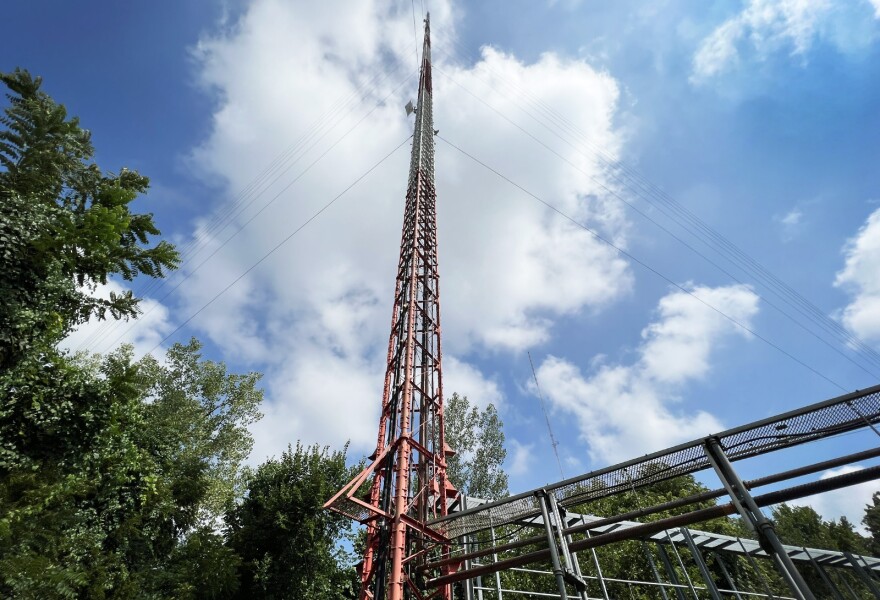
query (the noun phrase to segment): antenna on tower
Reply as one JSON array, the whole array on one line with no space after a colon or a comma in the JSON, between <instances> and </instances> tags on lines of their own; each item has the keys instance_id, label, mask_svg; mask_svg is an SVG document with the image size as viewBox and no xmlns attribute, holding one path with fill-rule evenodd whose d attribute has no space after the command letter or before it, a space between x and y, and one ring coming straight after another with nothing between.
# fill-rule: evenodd
<instances>
[{"instance_id":1,"label":"antenna on tower","mask_svg":"<svg viewBox=\"0 0 880 600\"><path fill-rule=\"evenodd\" d=\"M528 357L533 375L543 415L544 415L552 447L559 469L562 480L565 478L558 451L558 443L553 434L548 414L546 410L544 399L539 385L536 373L530 352L527 352Z\"/></svg>"}]
</instances>

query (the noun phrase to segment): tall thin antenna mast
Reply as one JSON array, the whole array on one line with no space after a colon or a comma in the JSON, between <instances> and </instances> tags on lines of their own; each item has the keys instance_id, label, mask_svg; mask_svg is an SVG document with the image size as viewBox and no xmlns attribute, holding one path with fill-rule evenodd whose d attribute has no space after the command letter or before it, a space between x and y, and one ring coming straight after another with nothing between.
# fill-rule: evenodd
<instances>
[{"instance_id":1,"label":"tall thin antenna mast","mask_svg":"<svg viewBox=\"0 0 880 600\"><path fill-rule=\"evenodd\" d=\"M368 526L364 559L360 569L360 600L401 600L420 597L415 568L432 556L449 556L449 540L428 526L428 520L446 515L450 503L459 493L446 477L447 457L453 452L445 443L443 408L439 275L437 245L430 32L429 15L426 17L417 108L395 293L378 439L372 463L324 505ZM437 597L447 600L451 599L451 586L446 585Z\"/></svg>"},{"instance_id":2,"label":"tall thin antenna mast","mask_svg":"<svg viewBox=\"0 0 880 600\"><path fill-rule=\"evenodd\" d=\"M564 481L565 477L558 452L558 443L553 434L549 418L542 393L538 381L535 368L529 351L527 352L541 407L543 415L544 415L553 451L557 462L561 477Z\"/></svg>"}]
</instances>

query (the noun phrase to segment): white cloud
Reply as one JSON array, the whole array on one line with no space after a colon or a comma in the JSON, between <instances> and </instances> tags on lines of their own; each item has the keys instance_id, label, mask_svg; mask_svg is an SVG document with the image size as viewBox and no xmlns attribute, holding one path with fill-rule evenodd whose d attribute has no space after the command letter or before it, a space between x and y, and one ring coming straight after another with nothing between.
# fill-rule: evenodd
<instances>
[{"instance_id":1,"label":"white cloud","mask_svg":"<svg viewBox=\"0 0 880 600\"><path fill-rule=\"evenodd\" d=\"M534 461L533 452L534 444L524 444L512 438L508 440L508 444L510 451L505 469L510 476L516 477L525 475L529 472Z\"/></svg>"},{"instance_id":2,"label":"white cloud","mask_svg":"<svg viewBox=\"0 0 880 600\"><path fill-rule=\"evenodd\" d=\"M870 1L874 8L875 12L875 17L880 20L880 0L870 0Z\"/></svg>"},{"instance_id":3,"label":"white cloud","mask_svg":"<svg viewBox=\"0 0 880 600\"><path fill-rule=\"evenodd\" d=\"M501 407L503 400L503 395L497 382L492 379L488 379L475 367L452 356L443 356L444 391L447 398L454 392L467 397L471 405L482 409L492 403L497 408Z\"/></svg>"},{"instance_id":4,"label":"white cloud","mask_svg":"<svg viewBox=\"0 0 880 600\"><path fill-rule=\"evenodd\" d=\"M811 507L826 520L835 519L845 516L861 535L870 535L862 523L866 504L870 504L873 493L880 491L880 487L876 481L872 481L792 501L790 504ZM837 469L833 469L823 472L820 479L825 479L858 471L865 467L859 465L847 465Z\"/></svg>"},{"instance_id":5,"label":"white cloud","mask_svg":"<svg viewBox=\"0 0 880 600\"><path fill-rule=\"evenodd\" d=\"M201 82L217 99L212 131L190 158L201 176L224 184L231 191L243 189L291 143L314 131L318 132L291 155L303 157L233 223L232 232L338 140L338 144L202 268L183 287L182 314L191 314L409 135L413 124L401 108L415 91L411 6L407 2L350 1L347 6L255 0L237 23L204 39L196 50ZM408 144L193 321L230 359L254 362L266 369L269 404L257 452L279 453L286 442L301 439L335 444L350 438L356 451L370 450L375 440L408 163ZM630 290L632 279L627 263L610 250L438 140L436 157L446 392L467 393L474 402L502 401L498 385L466 361L475 352L524 349L549 337L555 316L600 310ZM563 60L549 53L531 65L487 47L475 64L465 65L447 54L453 50L455 8L438 1L431 6L434 57L435 123L441 135L494 165L526 187L625 246L627 225L621 209L594 180L604 178L593 153L584 155L546 135L521 110L524 95L511 93L509 85L530 90L536 104L551 106L611 156L618 156L623 138L613 125L618 99L617 82L583 62ZM522 133L459 87L454 80L539 135L584 172L580 174L525 138ZM197 229L206 235L205 248L215 248L227 236L209 235L204 220ZM380 107L357 124L376 103Z\"/></svg>"},{"instance_id":6,"label":"white cloud","mask_svg":"<svg viewBox=\"0 0 880 600\"><path fill-rule=\"evenodd\" d=\"M803 212L799 209L793 209L783 217L780 220L783 225L791 227L795 227L801 223L803 216Z\"/></svg>"},{"instance_id":7,"label":"white cloud","mask_svg":"<svg viewBox=\"0 0 880 600\"><path fill-rule=\"evenodd\" d=\"M850 292L852 300L841 312L840 317L845 327L862 340L871 341L880 341L880 275L880 212L879 208L871 214L855 236L848 241L845 248L845 266L836 276L835 285Z\"/></svg>"},{"instance_id":8,"label":"white cloud","mask_svg":"<svg viewBox=\"0 0 880 600\"><path fill-rule=\"evenodd\" d=\"M362 362L358 357L337 354L319 344L287 350L284 354L288 360L285 366L275 366L265 379L267 397L272 400L263 406L264 418L251 427L256 444L251 454L251 463L260 463L268 456L279 455L286 446L299 440L307 444L330 444L337 448L348 441L355 450L352 454L356 457L375 448L381 403L384 366Z\"/></svg>"},{"instance_id":9,"label":"white cloud","mask_svg":"<svg viewBox=\"0 0 880 600\"><path fill-rule=\"evenodd\" d=\"M843 52L857 51L873 41L875 35L872 24L865 25L864 13L869 4L863 0L846 2L831 0L749 0L741 11L715 28L700 44L694 56L691 81L697 84L732 68L745 56L750 56L759 62L780 51L787 51L791 57L805 62L808 51L818 38L827 41ZM871 0L879 17L878 0Z\"/></svg>"},{"instance_id":10,"label":"white cloud","mask_svg":"<svg viewBox=\"0 0 880 600\"><path fill-rule=\"evenodd\" d=\"M136 357L142 356L154 348L175 327L170 321L169 309L159 302L146 296L138 305L141 314L136 320L120 321L111 325L108 321L99 321L94 318L81 325L59 344L60 348L72 351L85 350L105 354L122 344L132 344ZM104 299L109 299L111 293L120 294L126 291L126 287L115 281L109 279L106 285L98 284L92 295Z\"/></svg>"},{"instance_id":11,"label":"white cloud","mask_svg":"<svg viewBox=\"0 0 880 600\"><path fill-rule=\"evenodd\" d=\"M802 210L798 208L794 208L783 216L778 218L777 219L781 226L782 232L782 240L787 242L792 240L798 235L801 230L804 216Z\"/></svg>"},{"instance_id":12,"label":"white cloud","mask_svg":"<svg viewBox=\"0 0 880 600\"><path fill-rule=\"evenodd\" d=\"M713 415L701 410L687 412L674 408L686 383L704 377L709 370L711 354L726 336L745 333L718 313L688 294L677 290L660 299L657 318L643 330L638 360L628 365L597 365L590 376L584 376L578 367L563 359L551 356L541 364L538 374L542 386L554 409L572 414L577 419L582 437L588 445L593 462L613 463L723 429L722 425ZM694 287L693 293L707 303L747 326L757 311L758 297L746 286Z\"/></svg>"}]
</instances>

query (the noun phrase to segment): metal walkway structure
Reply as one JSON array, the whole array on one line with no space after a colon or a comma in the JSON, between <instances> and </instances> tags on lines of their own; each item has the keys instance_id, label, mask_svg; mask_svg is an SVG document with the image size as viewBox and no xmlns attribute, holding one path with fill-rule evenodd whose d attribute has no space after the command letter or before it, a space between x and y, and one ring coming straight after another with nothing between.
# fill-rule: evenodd
<instances>
[{"instance_id":1,"label":"metal walkway structure","mask_svg":"<svg viewBox=\"0 0 880 600\"><path fill-rule=\"evenodd\" d=\"M635 459L543 487L563 507L580 505L593 500L636 489L683 475L691 474L713 467L713 458L707 449L714 445L721 448L729 461L741 460L880 424L880 385L831 399L685 443ZM428 523L452 539L494 525L512 522L540 514L539 490L532 490L464 511L454 513ZM877 479L878 473L872 470L861 474L861 481Z\"/></svg>"},{"instance_id":2,"label":"metal walkway structure","mask_svg":"<svg viewBox=\"0 0 880 600\"><path fill-rule=\"evenodd\" d=\"M755 558L770 560L770 556L757 540L686 528L678 528L657 533L642 540L645 557L654 576L653 580L624 579L604 575L599 559L594 552L586 570L594 571L595 575L586 575L577 563L577 572L583 582L592 582L601 595L595 600L607 600L610 596L608 588L612 583L647 587L666 600L672 597L709 595L713 599L727 596L741 599L749 597L774 597L772 592L747 590L736 583L732 565L737 556L753 563ZM830 569L842 569L852 572L854 581L862 581L868 591L873 591L874 578L880 578L880 559L832 550L783 545L783 550L800 569L814 570L822 580L824 593L836 600L856 596L851 585L831 574ZM468 600L483 600L513 596L559 598L558 594L503 587L498 573L485 585L481 576L468 580L463 589ZM602 525L603 518L569 512L562 517L565 529L584 525L589 526L591 533L596 535L640 527L641 523L630 521ZM703 583L692 580L672 565L683 565L685 555L698 567ZM516 523L540 530L545 528L543 517L537 516ZM554 577L553 571L514 568L510 570ZM469 497L464 499L465 505L473 507L488 504L485 500ZM708 564L710 555L721 572L720 579L711 575ZM497 528L492 526L490 539L496 539ZM483 567L490 563L473 563L470 567ZM497 561L497 552L492 552L491 559ZM678 549L687 549L687 555ZM720 554L730 558L721 559Z\"/></svg>"},{"instance_id":3,"label":"metal walkway structure","mask_svg":"<svg viewBox=\"0 0 880 600\"><path fill-rule=\"evenodd\" d=\"M688 545L687 535L696 548L752 557L769 558L768 554L756 540L686 528L687 534L680 528L656 533L645 539L662 544L676 544L682 546ZM855 568L847 553L838 551L794 546L783 544L784 551L797 563L810 564L815 562L824 566L847 568ZM611 524L602 524L605 518L568 512L563 518L566 528L572 528L580 525L587 526L594 535L635 528L643 524L632 521L623 521ZM859 566L880 575L880 558L858 555L851 555ZM521 522L536 528L544 528L542 517L534 517ZM483 499L467 498L468 505L476 506L488 503Z\"/></svg>"},{"instance_id":4,"label":"metal walkway structure","mask_svg":"<svg viewBox=\"0 0 880 600\"><path fill-rule=\"evenodd\" d=\"M748 481L742 481L732 466L733 462L799 446L846 433L875 427L880 421L880 386L875 386L725 431L537 489L473 507L463 507L427 524L452 540L461 540L464 550L443 559L418 566L420 571L430 575L427 586L442 586L532 564L550 561L558 582L559 597L567 598L566 587L574 582L581 589L575 553L626 540L655 540L658 535L667 539L675 529L683 533L689 525L738 513L760 541L743 546L743 555L770 557L797 599L812 600L816 599L794 562L833 566L849 565L863 573L867 587L880 599L880 589L872 577L878 572L876 559L857 559L834 552L785 548L760 508L880 478L880 465L754 496L751 490L880 456L880 446ZM566 510L589 511L590 502L618 494L636 493L657 483L709 469L714 471L724 487L606 518L566 521ZM504 525L534 523L535 519L544 524L545 533L477 550L469 549L466 541L475 535ZM731 501L652 521L651 515L678 508L728 496ZM712 544L720 551L733 547L736 540L700 537L703 544ZM491 556L497 559L502 552L506 556L487 564L477 562ZM688 544L700 548L692 538ZM632 522L647 517L647 522ZM441 568L452 572L438 573Z\"/></svg>"}]
</instances>

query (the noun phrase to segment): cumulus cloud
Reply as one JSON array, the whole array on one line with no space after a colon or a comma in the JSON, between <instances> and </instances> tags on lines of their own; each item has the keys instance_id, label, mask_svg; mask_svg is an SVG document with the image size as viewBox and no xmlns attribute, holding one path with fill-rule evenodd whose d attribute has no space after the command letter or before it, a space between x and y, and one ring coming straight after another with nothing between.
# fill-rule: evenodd
<instances>
[{"instance_id":1,"label":"cumulus cloud","mask_svg":"<svg viewBox=\"0 0 880 600\"><path fill-rule=\"evenodd\" d=\"M482 409L492 403L497 409L502 405L503 395L497 381L487 378L479 369L450 355L443 358L444 391L448 398L454 392L462 396L466 396L472 405Z\"/></svg>"},{"instance_id":2,"label":"cumulus cloud","mask_svg":"<svg viewBox=\"0 0 880 600\"><path fill-rule=\"evenodd\" d=\"M845 247L845 264L843 269L836 274L835 285L848 291L852 297L851 301L840 313L840 318L845 327L862 340L871 341L880 340L880 268L880 208L871 214L855 236L848 241Z\"/></svg>"},{"instance_id":3,"label":"cumulus cloud","mask_svg":"<svg viewBox=\"0 0 880 600\"><path fill-rule=\"evenodd\" d=\"M816 41L821 39L846 52L861 49L874 38L873 33L865 30L864 14L869 6L867 1L843 2L832 0L749 0L741 11L715 28L700 44L693 58L692 82L700 83L734 67L745 55L761 61L780 51L786 51L792 57L805 62L807 53ZM877 0L870 0L874 5L878 18Z\"/></svg>"},{"instance_id":4,"label":"cumulus cloud","mask_svg":"<svg viewBox=\"0 0 880 600\"><path fill-rule=\"evenodd\" d=\"M132 344L136 357L142 356L154 348L175 327L170 321L169 308L152 298L146 297L138 305L141 315L135 320L117 322L113 327L107 321L91 320L81 325L59 344L61 348L73 351L85 350L105 354L121 344ZM98 284L92 295L109 300L111 292L120 295L128 289L121 284L109 279L106 285Z\"/></svg>"},{"instance_id":5,"label":"cumulus cloud","mask_svg":"<svg viewBox=\"0 0 880 600\"><path fill-rule=\"evenodd\" d=\"M215 257L192 274L180 300L184 314L193 313L408 136L413 128L402 107L415 93L417 78L410 3L348 2L346 6L254 0L237 22L205 37L194 51L203 87L217 100L211 132L193 152L189 162L200 175L229 191L218 212L233 209L237 189L261 190L256 202L243 210L224 233L209 229L209 215L195 227L204 252L219 248ZM294 439L336 444L350 438L356 451L369 450L375 440L408 165L407 144L192 322L232 359L257 364L265 371L269 401L257 452L276 453ZM603 308L629 291L633 281L627 263L610 250L438 140L436 161L446 391L464 393L479 404L502 401L498 385L467 360L475 352L519 351L548 338L556 316ZM600 183L608 185L595 156L562 144L523 113L525 96L510 89L529 89L530 106L549 105L613 158L619 154L623 138L614 126L619 94L615 79L583 62L547 54L530 64L487 47L470 63L455 55L455 5L432 2L435 125L443 137L467 149L542 197L625 246L628 223ZM579 169L575 170L532 142L495 110L539 135ZM254 221L221 248L220 243L254 217ZM273 163L279 167L265 178L253 178ZM277 197L259 216L258 207ZM473 100L472 92L492 107Z\"/></svg>"},{"instance_id":6,"label":"cumulus cloud","mask_svg":"<svg viewBox=\"0 0 880 600\"><path fill-rule=\"evenodd\" d=\"M577 419L582 437L588 445L593 462L613 463L723 429L722 424L710 413L700 410L689 412L675 406L686 383L702 378L711 368L711 354L724 339L734 334L749 335L705 304L716 308L746 326L757 312L758 297L749 287L737 285L724 287L694 287L691 292L707 304L681 291L672 292L659 301L656 320L643 330L637 358L632 364L596 364L586 377L577 366L563 359L550 356L540 366L538 376L554 410L569 413Z\"/></svg>"},{"instance_id":7,"label":"cumulus cloud","mask_svg":"<svg viewBox=\"0 0 880 600\"><path fill-rule=\"evenodd\" d=\"M870 535L862 523L864 515L865 506L871 504L872 494L878 491L877 482L866 482L861 484L792 501L791 504L811 507L826 520L837 519L845 516L861 535ZM833 469L823 472L819 479L825 479L858 471L865 467L859 465L847 465L837 469Z\"/></svg>"}]
</instances>

